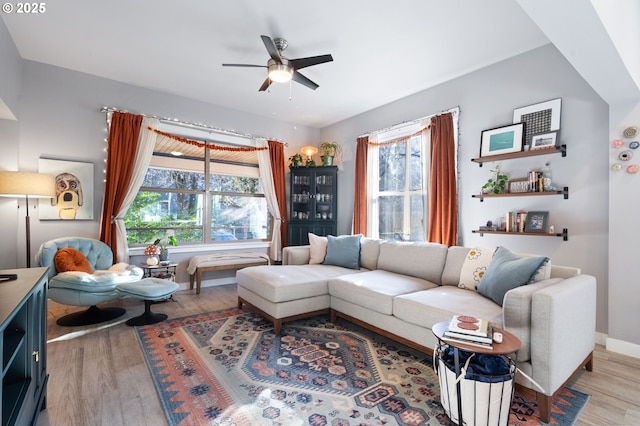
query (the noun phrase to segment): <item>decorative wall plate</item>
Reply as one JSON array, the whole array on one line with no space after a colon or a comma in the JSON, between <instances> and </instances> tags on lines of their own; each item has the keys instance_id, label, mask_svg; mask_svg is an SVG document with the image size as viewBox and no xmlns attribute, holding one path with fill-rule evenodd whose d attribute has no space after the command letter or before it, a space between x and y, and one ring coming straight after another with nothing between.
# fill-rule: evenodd
<instances>
[{"instance_id":1,"label":"decorative wall plate","mask_svg":"<svg viewBox=\"0 0 640 426\"><path fill-rule=\"evenodd\" d=\"M633 141L629 143L629 148L633 149L637 149L640 145L640 142L636 141Z\"/></svg>"},{"instance_id":2,"label":"decorative wall plate","mask_svg":"<svg viewBox=\"0 0 640 426\"><path fill-rule=\"evenodd\" d=\"M633 153L631 151L627 150L620 152L620 154L618 156L619 159L623 161L628 161L633 157Z\"/></svg>"},{"instance_id":3,"label":"decorative wall plate","mask_svg":"<svg viewBox=\"0 0 640 426\"><path fill-rule=\"evenodd\" d=\"M633 174L638 173L639 170L640 172L640 166L636 165L637 164L632 164L627 167L626 170L628 173Z\"/></svg>"},{"instance_id":4,"label":"decorative wall plate","mask_svg":"<svg viewBox=\"0 0 640 426\"><path fill-rule=\"evenodd\" d=\"M620 163L616 163L612 165L611 168L614 171L620 171L622 169L622 165Z\"/></svg>"},{"instance_id":5,"label":"decorative wall plate","mask_svg":"<svg viewBox=\"0 0 640 426\"><path fill-rule=\"evenodd\" d=\"M615 139L617 140L612 141L612 148L616 148L617 149L621 148L624 144L624 142L620 139Z\"/></svg>"},{"instance_id":6,"label":"decorative wall plate","mask_svg":"<svg viewBox=\"0 0 640 426\"><path fill-rule=\"evenodd\" d=\"M631 127L627 127L623 132L623 136L626 138L633 138L638 135L639 132L638 127L634 126L629 126Z\"/></svg>"}]
</instances>

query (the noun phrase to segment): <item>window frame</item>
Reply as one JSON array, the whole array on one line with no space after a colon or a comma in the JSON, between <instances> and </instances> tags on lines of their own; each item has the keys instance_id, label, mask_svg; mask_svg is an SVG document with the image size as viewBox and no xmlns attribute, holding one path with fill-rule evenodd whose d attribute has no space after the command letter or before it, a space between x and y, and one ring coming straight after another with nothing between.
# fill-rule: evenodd
<instances>
[{"instance_id":1,"label":"window frame","mask_svg":"<svg viewBox=\"0 0 640 426\"><path fill-rule=\"evenodd\" d=\"M273 230L273 219L267 210L266 225L267 223L266 237L257 239L225 240L212 240L212 228L211 205L214 195L250 197L266 199L265 193L253 193L214 191L210 190L210 179L213 174L242 177L248 177L260 179L259 165L247 163L235 163L212 159L211 158L209 149L205 149L204 158L180 157L154 152L149 167L163 169L202 173L204 181L204 189L189 189L163 188L144 186L139 187L138 193L143 192L168 193L166 192L203 195L202 218L202 233L203 241L180 241L180 246L194 246L199 247L239 244L240 245L261 245L270 243ZM201 142L219 145L228 145L227 142L208 139ZM133 244L127 243L130 249L145 247L150 243ZM145 230L149 228L127 228L127 230ZM212 171L211 164L216 164L216 170ZM201 168L192 167L201 164ZM255 172L247 173L254 168Z\"/></svg>"},{"instance_id":2,"label":"window frame","mask_svg":"<svg viewBox=\"0 0 640 426\"><path fill-rule=\"evenodd\" d=\"M380 146L373 145L369 147L368 184L369 192L367 196L368 207L367 234L374 238L381 238L379 226L380 217L379 210L381 197L388 197L399 196L403 197L403 222L402 231L393 231L392 241L398 233L399 239L404 241L411 240L411 198L416 195L420 195L423 203L424 208L422 217L424 234L423 241L426 241L427 235L428 213L428 185L429 173L424 173L430 169L429 152L429 136L423 132L397 144L405 144L405 174L404 189L398 190L380 191L379 186ZM411 170L412 164L410 160L411 154L410 144L416 138L420 138L420 165L422 172L421 185L420 189L411 190ZM382 132L377 135L379 143L404 137L404 135L398 136L397 132ZM416 131L416 127L411 126L404 129L403 133L410 135Z\"/></svg>"}]
</instances>

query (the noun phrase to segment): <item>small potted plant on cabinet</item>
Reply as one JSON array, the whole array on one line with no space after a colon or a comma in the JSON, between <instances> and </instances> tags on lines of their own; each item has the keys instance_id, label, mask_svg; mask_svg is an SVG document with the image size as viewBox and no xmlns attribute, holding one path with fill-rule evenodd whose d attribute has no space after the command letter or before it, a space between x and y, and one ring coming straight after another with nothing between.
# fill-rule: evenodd
<instances>
[{"instance_id":1,"label":"small potted plant on cabinet","mask_svg":"<svg viewBox=\"0 0 640 426\"><path fill-rule=\"evenodd\" d=\"M290 169L297 168L301 167L301 166L303 162L303 158L301 154L297 153L289 157L289 167Z\"/></svg>"},{"instance_id":2,"label":"small potted plant on cabinet","mask_svg":"<svg viewBox=\"0 0 640 426\"><path fill-rule=\"evenodd\" d=\"M324 166L329 166L333 165L334 157L341 153L341 149L340 145L336 142L322 142L319 146L319 150L321 154L322 164Z\"/></svg>"}]
</instances>

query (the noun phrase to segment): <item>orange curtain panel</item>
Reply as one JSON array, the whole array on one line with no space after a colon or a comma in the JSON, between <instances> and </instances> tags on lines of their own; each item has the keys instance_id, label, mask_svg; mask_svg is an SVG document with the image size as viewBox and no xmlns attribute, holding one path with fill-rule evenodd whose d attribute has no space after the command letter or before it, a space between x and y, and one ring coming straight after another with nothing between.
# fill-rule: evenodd
<instances>
[{"instance_id":1,"label":"orange curtain panel","mask_svg":"<svg viewBox=\"0 0 640 426\"><path fill-rule=\"evenodd\" d=\"M136 154L141 125L143 116L115 111L112 116L108 142L108 148L105 190L101 223L100 239L113 250L113 259L117 259L116 228L113 219L121 208L125 196L130 183Z\"/></svg>"},{"instance_id":2,"label":"orange curtain panel","mask_svg":"<svg viewBox=\"0 0 640 426\"><path fill-rule=\"evenodd\" d=\"M367 227L367 169L368 147L368 136L357 138L356 156L355 161L355 188L354 207L353 234L359 234L366 235Z\"/></svg>"},{"instance_id":3,"label":"orange curtain panel","mask_svg":"<svg viewBox=\"0 0 640 426\"><path fill-rule=\"evenodd\" d=\"M432 118L430 131L431 143L431 166L429 196L429 214L428 241L452 246L457 244L457 209L457 187L454 128L452 113L447 113Z\"/></svg>"},{"instance_id":4,"label":"orange curtain panel","mask_svg":"<svg viewBox=\"0 0 640 426\"><path fill-rule=\"evenodd\" d=\"M286 198L285 167L284 144L276 141L268 141L271 167L276 195L278 206L282 220L280 229L281 235L281 246L285 248L288 244L288 220Z\"/></svg>"}]
</instances>

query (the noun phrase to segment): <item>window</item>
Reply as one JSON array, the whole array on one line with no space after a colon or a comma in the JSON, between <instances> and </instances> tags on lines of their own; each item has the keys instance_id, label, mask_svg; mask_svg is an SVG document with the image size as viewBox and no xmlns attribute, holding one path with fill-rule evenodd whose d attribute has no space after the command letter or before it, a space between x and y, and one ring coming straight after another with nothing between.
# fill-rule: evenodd
<instances>
[{"instance_id":1,"label":"window","mask_svg":"<svg viewBox=\"0 0 640 426\"><path fill-rule=\"evenodd\" d=\"M148 244L167 235L174 235L180 243L207 243L237 240L266 240L270 238L271 220L259 175L257 161L245 163L214 158L209 149L201 149L198 155L176 157L169 152L179 150L178 146L161 148L157 146L141 187L125 218L128 245Z\"/></svg>"},{"instance_id":2,"label":"window","mask_svg":"<svg viewBox=\"0 0 640 426\"><path fill-rule=\"evenodd\" d=\"M369 138L368 163L367 167L368 173L368 206L367 235L376 238L401 241L426 241L428 221L428 194L430 170L430 133L427 127L431 117L426 117L374 133ZM454 128L454 139L457 146L458 108L447 111L452 113Z\"/></svg>"},{"instance_id":3,"label":"window","mask_svg":"<svg viewBox=\"0 0 640 426\"><path fill-rule=\"evenodd\" d=\"M424 241L426 237L427 198L425 177L423 171L427 168L426 143L422 134L417 134L405 141L372 147L369 156L371 162L369 170L374 178L371 187L371 193L369 198L371 218L369 222L370 230L369 234L375 237L387 240L416 241Z\"/></svg>"}]
</instances>

